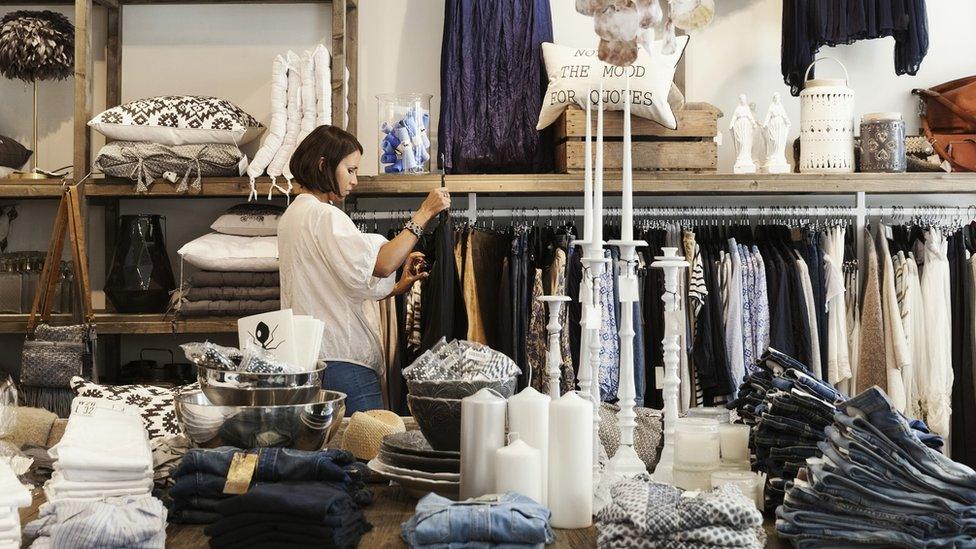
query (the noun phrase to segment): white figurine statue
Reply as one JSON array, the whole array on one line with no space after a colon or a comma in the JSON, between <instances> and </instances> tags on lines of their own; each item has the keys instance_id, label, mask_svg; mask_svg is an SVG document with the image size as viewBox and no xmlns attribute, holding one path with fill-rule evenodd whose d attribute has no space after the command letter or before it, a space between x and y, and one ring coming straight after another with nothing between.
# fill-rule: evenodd
<instances>
[{"instance_id":1,"label":"white figurine statue","mask_svg":"<svg viewBox=\"0 0 976 549\"><path fill-rule=\"evenodd\" d=\"M764 171L768 173L788 173L790 169L785 152L791 124L784 107L781 102L780 93L773 93L772 102L767 111L763 125L763 133L766 155L764 166Z\"/></svg>"},{"instance_id":2,"label":"white figurine statue","mask_svg":"<svg viewBox=\"0 0 976 549\"><path fill-rule=\"evenodd\" d=\"M752 151L754 135L754 131L758 124L748 103L746 95L742 93L739 97L739 103L732 115L729 128L732 134L736 153L736 160L733 170L735 174L746 173L756 173L757 167L753 159Z\"/></svg>"}]
</instances>

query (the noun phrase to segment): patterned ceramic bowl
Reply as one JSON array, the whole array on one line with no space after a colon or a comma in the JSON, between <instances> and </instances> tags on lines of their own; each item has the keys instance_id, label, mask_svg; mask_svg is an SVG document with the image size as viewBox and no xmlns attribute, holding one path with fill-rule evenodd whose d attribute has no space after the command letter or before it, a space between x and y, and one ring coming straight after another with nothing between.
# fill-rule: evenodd
<instances>
[{"instance_id":1,"label":"patterned ceramic bowl","mask_svg":"<svg viewBox=\"0 0 976 549\"><path fill-rule=\"evenodd\" d=\"M423 397L408 394L407 398L410 411L433 450L452 451L460 451L461 399L454 399Z\"/></svg>"},{"instance_id":2,"label":"patterned ceramic bowl","mask_svg":"<svg viewBox=\"0 0 976 549\"><path fill-rule=\"evenodd\" d=\"M478 381L452 380L427 380L407 381L408 393L415 396L432 398L453 399L461 399L471 395L483 388L493 389L506 399L513 395L516 387L516 379L512 378L508 380L482 380Z\"/></svg>"}]
</instances>

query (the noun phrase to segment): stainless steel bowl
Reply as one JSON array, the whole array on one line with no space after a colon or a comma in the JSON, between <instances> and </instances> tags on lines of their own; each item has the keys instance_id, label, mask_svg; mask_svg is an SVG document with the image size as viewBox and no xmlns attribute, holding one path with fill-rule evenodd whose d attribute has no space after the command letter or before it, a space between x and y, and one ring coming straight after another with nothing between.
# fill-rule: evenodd
<instances>
[{"instance_id":1,"label":"stainless steel bowl","mask_svg":"<svg viewBox=\"0 0 976 549\"><path fill-rule=\"evenodd\" d=\"M224 406L267 406L301 404L313 401L321 389L321 375L326 366L323 361L316 370L305 372L287 374L275 373L259 373L234 371L204 366L197 366L197 375L200 386L209 401L214 404Z\"/></svg>"},{"instance_id":2,"label":"stainless steel bowl","mask_svg":"<svg viewBox=\"0 0 976 549\"><path fill-rule=\"evenodd\" d=\"M231 446L242 448L267 447L284 447L305 450L319 450L328 443L340 427L345 410L346 394L334 391L320 390L311 403L303 404L264 406L222 406L211 403L200 389L178 393L174 400L177 419L187 436L198 446L208 448Z\"/></svg>"}]
</instances>

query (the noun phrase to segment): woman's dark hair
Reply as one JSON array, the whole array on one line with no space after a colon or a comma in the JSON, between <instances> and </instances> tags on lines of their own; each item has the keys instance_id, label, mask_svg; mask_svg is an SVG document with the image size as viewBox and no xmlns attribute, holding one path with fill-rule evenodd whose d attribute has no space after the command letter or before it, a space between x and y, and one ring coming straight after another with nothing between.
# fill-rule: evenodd
<instances>
[{"instance_id":1,"label":"woman's dark hair","mask_svg":"<svg viewBox=\"0 0 976 549\"><path fill-rule=\"evenodd\" d=\"M332 125L323 125L314 129L295 149L289 164L290 170L297 181L305 188L315 192L340 194L335 177L335 171L342 159L356 151L363 152L363 147L351 133ZM323 157L324 159L320 170L320 161Z\"/></svg>"}]
</instances>

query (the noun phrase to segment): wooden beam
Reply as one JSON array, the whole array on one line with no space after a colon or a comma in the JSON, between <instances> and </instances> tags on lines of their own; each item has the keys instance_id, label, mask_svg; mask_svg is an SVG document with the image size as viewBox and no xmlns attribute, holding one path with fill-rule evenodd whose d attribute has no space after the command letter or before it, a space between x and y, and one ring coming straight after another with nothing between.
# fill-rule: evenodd
<instances>
[{"instance_id":1,"label":"wooden beam","mask_svg":"<svg viewBox=\"0 0 976 549\"><path fill-rule=\"evenodd\" d=\"M348 124L346 130L357 136L358 122L358 51L359 47L358 32L358 6L359 0L347 0L346 19L346 45L345 49L346 61L350 76L347 89L348 99Z\"/></svg>"},{"instance_id":2,"label":"wooden beam","mask_svg":"<svg viewBox=\"0 0 976 549\"><path fill-rule=\"evenodd\" d=\"M348 95L348 91L345 79L345 71L347 63L346 54L346 24L347 0L332 0L332 42L331 65L332 101L332 125L345 129L345 100Z\"/></svg>"},{"instance_id":3,"label":"wooden beam","mask_svg":"<svg viewBox=\"0 0 976 549\"><path fill-rule=\"evenodd\" d=\"M85 175L89 173L91 157L91 144L90 133L87 123L91 117L93 100L92 95L93 63L91 42L92 0L75 0L75 30L74 53L75 57L74 84L74 113L73 172L75 180L79 180Z\"/></svg>"},{"instance_id":4,"label":"wooden beam","mask_svg":"<svg viewBox=\"0 0 976 549\"><path fill-rule=\"evenodd\" d=\"M122 101L122 53L123 31L123 9L121 5L107 10L106 68L106 109L120 105Z\"/></svg>"}]
</instances>

